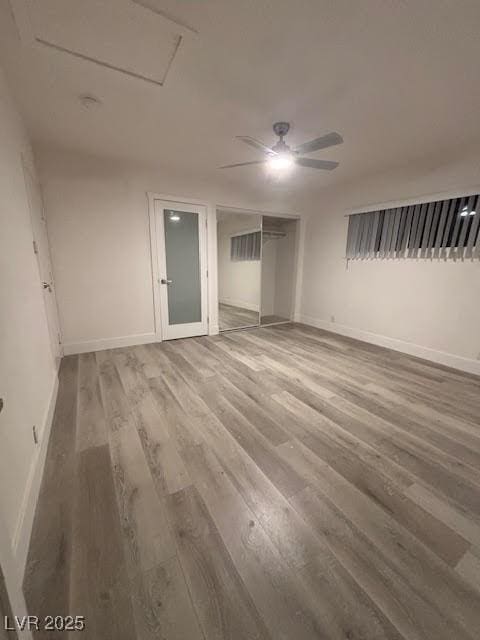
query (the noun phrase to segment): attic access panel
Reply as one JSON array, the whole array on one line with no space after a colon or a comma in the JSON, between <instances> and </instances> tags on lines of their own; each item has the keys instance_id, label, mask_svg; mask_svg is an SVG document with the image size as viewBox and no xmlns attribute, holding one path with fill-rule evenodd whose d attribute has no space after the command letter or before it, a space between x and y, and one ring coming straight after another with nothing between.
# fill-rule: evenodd
<instances>
[{"instance_id":1,"label":"attic access panel","mask_svg":"<svg viewBox=\"0 0 480 640\"><path fill-rule=\"evenodd\" d=\"M164 83L170 67L182 40L191 31L160 12L132 0L43 0L12 0L12 5L22 41L26 44L39 44L78 58L160 85Z\"/></svg>"}]
</instances>

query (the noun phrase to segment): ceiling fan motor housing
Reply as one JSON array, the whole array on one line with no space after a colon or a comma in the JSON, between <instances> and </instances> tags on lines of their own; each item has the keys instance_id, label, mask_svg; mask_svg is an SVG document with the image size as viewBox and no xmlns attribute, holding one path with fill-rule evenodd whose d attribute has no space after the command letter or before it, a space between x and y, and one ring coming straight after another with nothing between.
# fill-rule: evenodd
<instances>
[{"instance_id":1,"label":"ceiling fan motor housing","mask_svg":"<svg viewBox=\"0 0 480 640\"><path fill-rule=\"evenodd\" d=\"M273 129L276 135L282 138L287 134L290 128L290 124L287 122L277 122L273 124Z\"/></svg>"}]
</instances>

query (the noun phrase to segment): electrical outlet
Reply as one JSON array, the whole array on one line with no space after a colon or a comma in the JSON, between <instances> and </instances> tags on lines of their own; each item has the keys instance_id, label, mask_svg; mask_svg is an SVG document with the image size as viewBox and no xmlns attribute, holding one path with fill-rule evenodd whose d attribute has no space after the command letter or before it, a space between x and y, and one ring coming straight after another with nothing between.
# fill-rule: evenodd
<instances>
[{"instance_id":1,"label":"electrical outlet","mask_svg":"<svg viewBox=\"0 0 480 640\"><path fill-rule=\"evenodd\" d=\"M35 424L32 428L34 443L37 444L38 444L38 436L36 427Z\"/></svg>"}]
</instances>

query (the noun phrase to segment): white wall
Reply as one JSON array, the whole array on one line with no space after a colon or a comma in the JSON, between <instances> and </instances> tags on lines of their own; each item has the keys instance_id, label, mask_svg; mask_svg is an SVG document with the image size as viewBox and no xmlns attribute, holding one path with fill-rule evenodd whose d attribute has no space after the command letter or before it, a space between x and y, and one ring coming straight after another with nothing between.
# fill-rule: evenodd
<instances>
[{"instance_id":1,"label":"white wall","mask_svg":"<svg viewBox=\"0 0 480 640\"><path fill-rule=\"evenodd\" d=\"M462 156L455 162L449 154L449 162L427 168L409 167L389 175L382 175L321 194L316 204L309 204L310 215L307 219L300 320L469 370L480 373L480 262L444 262L425 260L378 260L350 261L348 267L344 258L347 228L346 210L370 204L384 203L434 194L445 197L451 193L469 189L475 184L480 185L480 167L478 156Z\"/></svg>"},{"instance_id":2,"label":"white wall","mask_svg":"<svg viewBox=\"0 0 480 640\"><path fill-rule=\"evenodd\" d=\"M67 158L67 166L61 167L62 160L53 157L53 164L46 167L42 176L44 187L52 257L63 340L66 346L100 339L152 334L154 330L151 265L149 251L149 238L147 200L145 190L136 191L129 178L102 162L91 162Z\"/></svg>"},{"instance_id":3,"label":"white wall","mask_svg":"<svg viewBox=\"0 0 480 640\"><path fill-rule=\"evenodd\" d=\"M50 346L48 328L37 266L32 244L33 238L22 164L22 153L34 172L31 149L24 129L10 97L4 76L0 70L0 229L0 392L4 402L4 408L0 415L0 516L3 521L3 540L8 539L11 548L5 550L5 544L0 545L0 559L9 583L8 567L14 567L19 573L12 580L18 584L23 570L27 542L39 487L39 470L49 430L52 404L55 399L57 372ZM32 433L33 424L43 433L43 446L34 444ZM13 608L16 594L10 594Z\"/></svg>"},{"instance_id":4,"label":"white wall","mask_svg":"<svg viewBox=\"0 0 480 640\"><path fill-rule=\"evenodd\" d=\"M38 149L36 154L45 199L61 328L66 352L72 353L122 344L136 339L140 342L154 338L154 321L147 199L147 191L185 197L209 203L209 241L213 254L209 251L209 312L212 332L218 331L217 308L215 204L254 210L275 210L275 203L240 194L232 189L221 189L192 176L182 175L110 161L106 159L49 149Z\"/></svg>"},{"instance_id":5,"label":"white wall","mask_svg":"<svg viewBox=\"0 0 480 640\"><path fill-rule=\"evenodd\" d=\"M293 221L282 224L282 229L286 234L286 236L277 240L273 241L276 245L275 295L274 304L274 314L287 319L291 319L294 308L294 285L296 273L295 269L297 253L297 221Z\"/></svg>"},{"instance_id":6,"label":"white wall","mask_svg":"<svg viewBox=\"0 0 480 640\"><path fill-rule=\"evenodd\" d=\"M287 235L282 238L270 239L263 242L262 265L262 316L275 315L288 319L293 317L295 302L295 290L297 275L296 263L297 259L298 241L297 230L298 222L293 220L282 223L282 230Z\"/></svg>"},{"instance_id":7,"label":"white wall","mask_svg":"<svg viewBox=\"0 0 480 640\"><path fill-rule=\"evenodd\" d=\"M219 302L259 312L260 308L261 264L260 260L244 261L231 261L230 256L230 244L232 235L261 229L261 215L231 214L226 218L222 218L217 225L218 261L218 290Z\"/></svg>"}]
</instances>

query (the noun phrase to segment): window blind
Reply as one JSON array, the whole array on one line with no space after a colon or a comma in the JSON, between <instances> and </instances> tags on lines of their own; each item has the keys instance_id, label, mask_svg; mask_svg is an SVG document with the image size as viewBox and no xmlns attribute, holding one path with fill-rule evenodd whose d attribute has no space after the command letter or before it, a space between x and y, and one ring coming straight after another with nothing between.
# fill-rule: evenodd
<instances>
[{"instance_id":1,"label":"window blind","mask_svg":"<svg viewBox=\"0 0 480 640\"><path fill-rule=\"evenodd\" d=\"M260 260L261 250L261 231L256 232L247 233L231 237L231 249L230 256L232 261L249 261Z\"/></svg>"},{"instance_id":2,"label":"window blind","mask_svg":"<svg viewBox=\"0 0 480 640\"><path fill-rule=\"evenodd\" d=\"M445 259L449 258L460 259L465 258L480 259L480 201L478 194L462 197L355 214L349 215L346 255L347 259L429 258Z\"/></svg>"}]
</instances>

